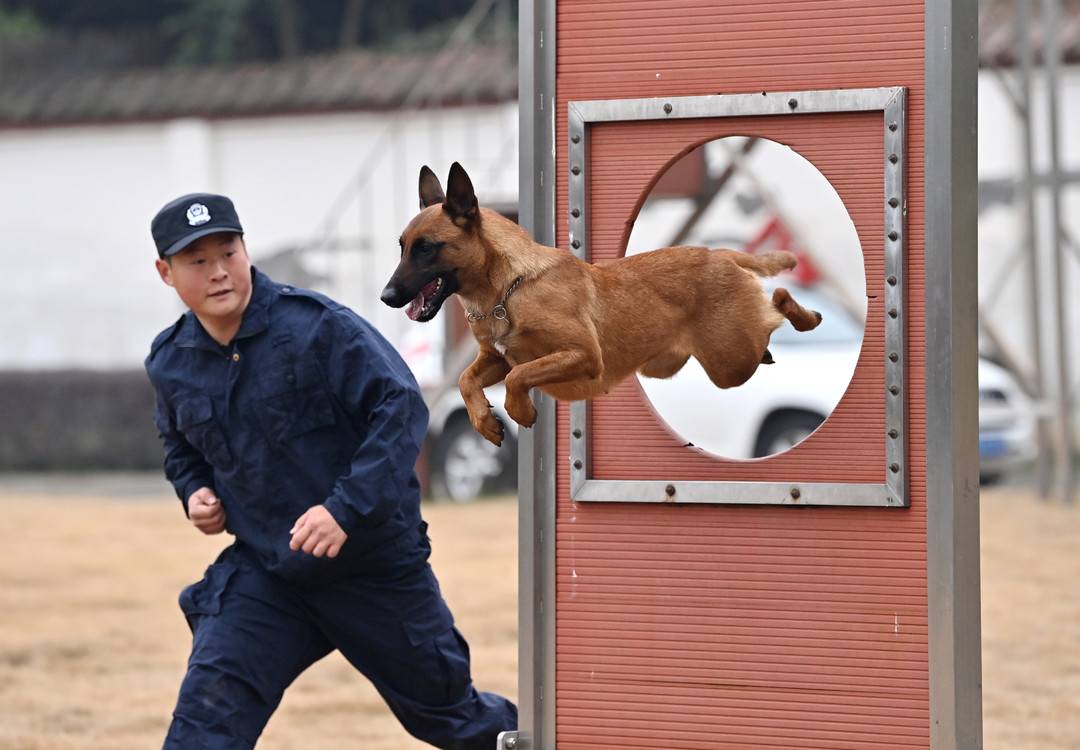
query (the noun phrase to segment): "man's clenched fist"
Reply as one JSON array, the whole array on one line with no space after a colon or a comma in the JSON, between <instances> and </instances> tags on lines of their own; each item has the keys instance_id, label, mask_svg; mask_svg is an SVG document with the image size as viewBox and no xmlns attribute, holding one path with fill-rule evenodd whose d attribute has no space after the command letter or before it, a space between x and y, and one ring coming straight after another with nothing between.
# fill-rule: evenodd
<instances>
[{"instance_id":1,"label":"man's clenched fist","mask_svg":"<svg viewBox=\"0 0 1080 750\"><path fill-rule=\"evenodd\" d=\"M291 531L290 549L294 551L301 550L316 557L336 557L348 536L341 528L326 508L322 505L315 505L298 518Z\"/></svg>"},{"instance_id":2,"label":"man's clenched fist","mask_svg":"<svg viewBox=\"0 0 1080 750\"><path fill-rule=\"evenodd\" d=\"M189 518L196 527L205 534L211 535L220 533L225 530L226 519L223 507L211 488L203 487L195 491L188 499L188 510Z\"/></svg>"}]
</instances>

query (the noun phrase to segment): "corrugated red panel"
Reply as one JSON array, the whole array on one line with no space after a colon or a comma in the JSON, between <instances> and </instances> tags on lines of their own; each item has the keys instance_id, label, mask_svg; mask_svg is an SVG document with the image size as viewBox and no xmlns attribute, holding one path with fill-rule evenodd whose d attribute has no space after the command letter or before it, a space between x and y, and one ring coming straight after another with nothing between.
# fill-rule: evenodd
<instances>
[{"instance_id":1,"label":"corrugated red panel","mask_svg":"<svg viewBox=\"0 0 1080 750\"><path fill-rule=\"evenodd\" d=\"M905 0L880 5L851 0L706 1L560 0L557 4L557 234L560 247L567 248L567 101L806 89L908 86L908 108L908 214L906 275L909 510L883 509L577 504L569 500L567 407L558 408L556 721L559 750L606 748L853 748L925 748L929 746L926 551L923 258L923 3ZM731 134L756 134L789 144L817 166L836 188L856 224L865 254L869 316L862 355L851 386L827 424L787 454L756 462L722 461L683 449L656 419L634 380L593 403L591 475L611 479L706 479L876 482L883 480L884 448L882 309L874 297L882 282L882 116L861 114L590 125L590 247L596 260L621 255L636 210L663 167L702 141Z\"/></svg>"}]
</instances>

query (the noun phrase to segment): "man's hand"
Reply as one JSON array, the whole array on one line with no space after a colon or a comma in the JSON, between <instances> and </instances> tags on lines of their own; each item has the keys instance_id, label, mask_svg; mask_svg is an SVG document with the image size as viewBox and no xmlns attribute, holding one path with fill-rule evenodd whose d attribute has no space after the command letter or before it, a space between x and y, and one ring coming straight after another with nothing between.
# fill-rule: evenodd
<instances>
[{"instance_id":1,"label":"man's hand","mask_svg":"<svg viewBox=\"0 0 1080 750\"><path fill-rule=\"evenodd\" d=\"M291 531L290 549L294 551L301 550L316 557L335 558L347 539L347 535L326 508L322 505L315 505L298 518Z\"/></svg>"},{"instance_id":2,"label":"man's hand","mask_svg":"<svg viewBox=\"0 0 1080 750\"><path fill-rule=\"evenodd\" d=\"M199 530L208 535L218 534L225 530L225 513L219 500L211 489L207 487L201 487L188 498L188 512L190 520Z\"/></svg>"}]
</instances>

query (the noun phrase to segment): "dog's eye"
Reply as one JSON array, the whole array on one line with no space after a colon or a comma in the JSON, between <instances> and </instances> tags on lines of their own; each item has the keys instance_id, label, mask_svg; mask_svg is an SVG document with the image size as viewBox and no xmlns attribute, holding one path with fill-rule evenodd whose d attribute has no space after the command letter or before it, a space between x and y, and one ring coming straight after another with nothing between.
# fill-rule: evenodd
<instances>
[{"instance_id":1,"label":"dog's eye","mask_svg":"<svg viewBox=\"0 0 1080 750\"><path fill-rule=\"evenodd\" d=\"M412 248L413 255L419 258L429 258L435 255L442 243L433 243L426 240L421 240L414 244Z\"/></svg>"}]
</instances>

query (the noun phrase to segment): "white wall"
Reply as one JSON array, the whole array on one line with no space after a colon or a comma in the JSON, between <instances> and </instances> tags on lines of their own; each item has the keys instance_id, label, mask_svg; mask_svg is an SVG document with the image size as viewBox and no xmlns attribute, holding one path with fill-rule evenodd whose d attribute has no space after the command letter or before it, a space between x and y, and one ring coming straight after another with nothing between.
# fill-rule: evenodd
<instances>
[{"instance_id":1,"label":"white wall","mask_svg":"<svg viewBox=\"0 0 1080 750\"><path fill-rule=\"evenodd\" d=\"M982 317L993 325L1011 351L1025 364L1031 362L1030 301L1023 227L1023 196L1018 194L1014 205L996 205L982 213L979 220L979 285ZM979 77L979 179L1020 178L1022 170L1022 148L1020 124L998 77L984 70ZM1058 102L1059 112L1060 166L1062 171L1080 171L1080 129L1074 124L1080 121L1080 67L1062 69ZM1052 293L1054 281L1049 246L1052 222L1048 197L1043 189L1038 196L1036 231L1040 269L1040 307L1044 347L1053 347L1053 324ZM1071 336L1068 344L1072 387L1080 383L1080 309L1067 298L1080 290L1080 246L1065 254L1066 315ZM1039 75L1035 81L1032 132L1035 144L1036 173L1048 173L1049 139L1045 80ZM1080 182L1064 186L1062 193L1062 223L1066 232L1080 242ZM1049 387L1053 389L1053 359L1045 359Z\"/></svg>"},{"instance_id":2,"label":"white wall","mask_svg":"<svg viewBox=\"0 0 1080 750\"><path fill-rule=\"evenodd\" d=\"M155 332L180 311L154 273L149 220L170 188L168 157L161 127L115 126L1 132L0 142L0 264L13 271L3 297L0 318L0 368L135 365Z\"/></svg>"},{"instance_id":3,"label":"white wall","mask_svg":"<svg viewBox=\"0 0 1080 750\"><path fill-rule=\"evenodd\" d=\"M309 254L308 261L334 273L327 291L370 318L399 345L419 327L377 302L377 294L397 260L396 236L416 208L416 175L424 162L443 176L452 160L460 160L470 172L482 201L515 200L517 183L517 104L499 106L373 114L360 113L150 124L0 130L0 261L10 270L0 313L0 368L137 367L153 335L181 313L181 305L156 277L148 221L160 205L183 192L209 190L228 193L237 204L255 261L282 247L322 236L332 206L341 201L329 234L347 245L366 244L372 253ZM980 281L985 313L1019 353L1027 348L1026 288L1016 255L1021 232L1016 207L1000 206L979 217ZM1020 154L1018 125L997 81L984 71L979 78L979 175L983 179L1018 175ZM1061 133L1064 169L1080 168L1080 68L1066 68L1062 74ZM1063 212L1066 229L1080 240L1080 184L1065 190ZM1045 254L1049 223L1045 203L1041 206L1044 279L1044 318L1049 324L1049 266ZM1045 164L1045 108L1040 98L1035 125L1041 162ZM1070 258L1067 287L1080 290L1076 261ZM1072 349L1073 380L1080 376L1080 338ZM1073 333L1080 332L1080 306L1068 308ZM425 337L436 334L431 324L420 329Z\"/></svg>"},{"instance_id":4,"label":"white wall","mask_svg":"<svg viewBox=\"0 0 1080 750\"><path fill-rule=\"evenodd\" d=\"M323 267L334 275L325 290L369 317L398 345L417 324L378 302L378 295L398 260L397 236L417 207L417 174L426 162L442 177L455 159L468 169L482 202L517 200L517 107L513 104L411 112L332 114L216 121L184 120L163 123L0 130L0 262L13 271L0 308L0 370L74 367L119 368L139 367L153 336L184 311L180 302L157 278L149 223L156 210L167 201L186 192L211 191L228 194L236 203L255 262L280 248L324 237L348 252L324 254ZM441 329L433 322L425 335L438 335ZM356 249L370 247L370 256ZM318 264L317 253L308 262Z\"/></svg>"}]
</instances>

